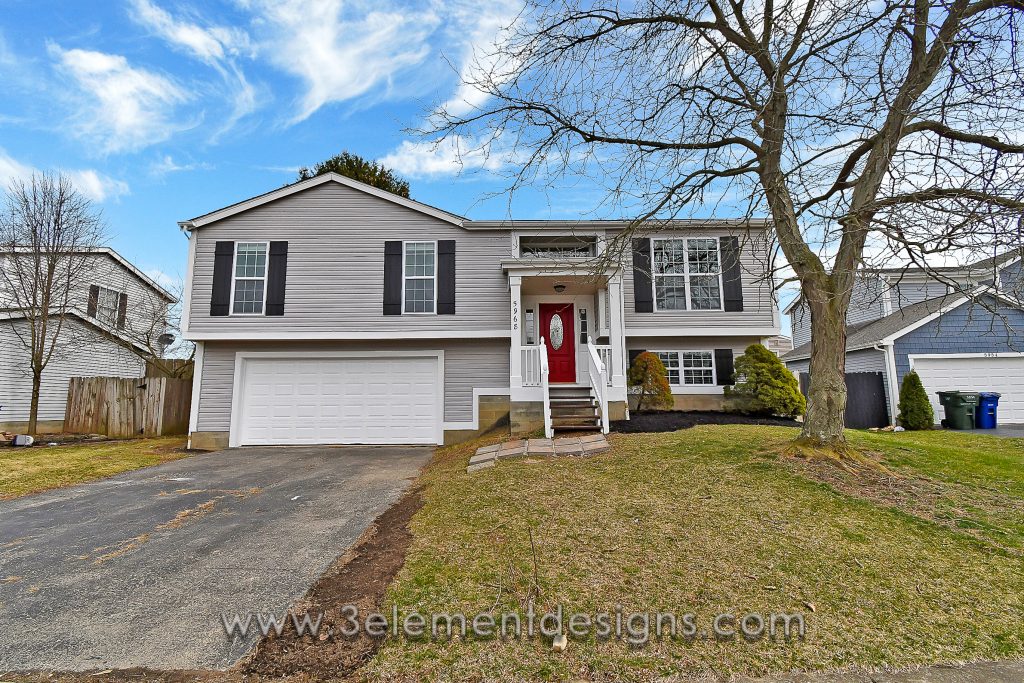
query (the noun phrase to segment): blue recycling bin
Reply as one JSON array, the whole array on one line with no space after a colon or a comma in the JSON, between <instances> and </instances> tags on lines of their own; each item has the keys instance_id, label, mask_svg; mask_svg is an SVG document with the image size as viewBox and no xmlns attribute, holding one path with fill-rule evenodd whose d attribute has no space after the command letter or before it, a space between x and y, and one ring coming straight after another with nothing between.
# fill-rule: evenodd
<instances>
[{"instance_id":1,"label":"blue recycling bin","mask_svg":"<svg viewBox=\"0 0 1024 683\"><path fill-rule=\"evenodd\" d=\"M976 428L981 429L993 429L997 427L997 410L999 399L1001 394L994 392L979 392L979 404L975 414Z\"/></svg>"}]
</instances>

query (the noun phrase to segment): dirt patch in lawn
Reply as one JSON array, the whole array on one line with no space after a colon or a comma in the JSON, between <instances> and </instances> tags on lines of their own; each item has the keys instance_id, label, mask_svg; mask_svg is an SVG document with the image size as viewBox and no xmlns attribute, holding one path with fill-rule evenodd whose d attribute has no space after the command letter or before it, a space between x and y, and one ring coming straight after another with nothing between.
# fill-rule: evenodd
<instances>
[{"instance_id":1,"label":"dirt patch in lawn","mask_svg":"<svg viewBox=\"0 0 1024 683\"><path fill-rule=\"evenodd\" d=\"M624 433L659 432L669 432L701 425L758 425L798 427L799 423L792 419L773 417L753 417L740 414L709 411L651 411L637 412L633 411L629 420L614 421L610 423L611 430Z\"/></svg>"},{"instance_id":2,"label":"dirt patch in lawn","mask_svg":"<svg viewBox=\"0 0 1024 683\"><path fill-rule=\"evenodd\" d=\"M343 677L353 672L374 655L382 643L382 639L372 638L361 632L357 638L346 638L339 632L348 622L341 612L346 605L355 605L363 616L380 608L387 588L403 565L412 536L408 526L412 517L423 505L420 489L415 489L405 494L402 499L378 518L350 550L340 557L314 585L294 611L298 614L308 613L313 619L318 613L323 615L318 639L307 634L299 638L290 623L281 636L273 635L262 640L248 661L241 667L244 673L271 677L304 674L315 679Z\"/></svg>"},{"instance_id":3,"label":"dirt patch in lawn","mask_svg":"<svg viewBox=\"0 0 1024 683\"><path fill-rule=\"evenodd\" d=\"M1003 527L986 513L998 512L999 516L1012 520L1024 519L1024 500L990 488L939 480L921 475L913 475L886 470L884 457L879 453L867 451L864 455L884 466L880 468L858 467L846 469L828 461L781 457L782 461L802 476L828 485L844 494L867 500L964 533L1013 555L1022 556L1024 552L1019 546L1017 529Z\"/></svg>"}]
</instances>

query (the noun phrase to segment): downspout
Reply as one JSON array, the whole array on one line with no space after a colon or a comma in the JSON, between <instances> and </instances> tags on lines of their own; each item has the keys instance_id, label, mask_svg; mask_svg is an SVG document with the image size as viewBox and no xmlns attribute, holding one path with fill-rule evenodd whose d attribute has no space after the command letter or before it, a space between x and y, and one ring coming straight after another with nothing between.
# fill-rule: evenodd
<instances>
[{"instance_id":1,"label":"downspout","mask_svg":"<svg viewBox=\"0 0 1024 683\"><path fill-rule=\"evenodd\" d=\"M888 393L889 399L889 416L891 425L896 425L897 421L898 391L897 392L898 379L895 361L894 344L891 342L883 345L875 344L873 348L883 353L885 357Z\"/></svg>"}]
</instances>

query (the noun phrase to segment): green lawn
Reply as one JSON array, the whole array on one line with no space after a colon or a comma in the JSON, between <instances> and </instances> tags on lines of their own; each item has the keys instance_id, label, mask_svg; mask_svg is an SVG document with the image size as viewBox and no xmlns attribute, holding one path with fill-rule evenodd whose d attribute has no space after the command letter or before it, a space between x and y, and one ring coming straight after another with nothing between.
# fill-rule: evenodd
<instances>
[{"instance_id":1,"label":"green lawn","mask_svg":"<svg viewBox=\"0 0 1024 683\"><path fill-rule=\"evenodd\" d=\"M0 448L0 499L8 499L44 490L66 486L104 477L185 457L187 453L183 451L184 436L167 437L58 446L39 446L28 448Z\"/></svg>"},{"instance_id":2,"label":"green lawn","mask_svg":"<svg viewBox=\"0 0 1024 683\"><path fill-rule=\"evenodd\" d=\"M760 674L797 669L826 669L1024 657L1024 562L1020 550L1024 527L1024 442L961 434L850 434L855 445L877 452L891 474L849 475L826 463L811 464L778 456L792 429L739 426L708 426L660 435L614 435L612 452L591 458L501 462L494 468L467 475L465 465L474 445L443 449L424 478L426 504L412 521L414 540L404 567L389 592L384 609L475 613L521 610L535 579L530 533L535 543L538 612L562 604L567 613L611 610L692 613L703 630L717 613L804 612L808 629L804 640L657 640L638 648L617 640L573 639L564 653L553 652L548 641L473 639L438 642L389 639L361 674L369 680L645 680L669 674ZM961 524L967 517L997 530Z\"/></svg>"}]
</instances>

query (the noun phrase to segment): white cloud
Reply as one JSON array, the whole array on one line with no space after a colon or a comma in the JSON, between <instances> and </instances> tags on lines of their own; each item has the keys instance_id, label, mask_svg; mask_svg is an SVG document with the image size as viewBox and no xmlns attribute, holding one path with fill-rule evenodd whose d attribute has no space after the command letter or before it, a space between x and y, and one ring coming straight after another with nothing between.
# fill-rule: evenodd
<instances>
[{"instance_id":1,"label":"white cloud","mask_svg":"<svg viewBox=\"0 0 1024 683\"><path fill-rule=\"evenodd\" d=\"M257 23L261 30L257 51L281 70L302 79L306 87L291 122L303 121L325 104L349 100L364 95L373 89L388 85L397 73L423 63L431 51L426 41L441 20L432 10L414 11L407 8L392 9L380 4L372 5L365 2L346 3L341 0L249 0L243 4L259 12Z\"/></svg>"},{"instance_id":2,"label":"white cloud","mask_svg":"<svg viewBox=\"0 0 1024 683\"><path fill-rule=\"evenodd\" d=\"M63 175L68 177L77 190L90 199L96 202L103 202L109 199L115 199L130 192L130 188L126 182L112 178L93 169L60 170ZM37 168L19 161L10 156L4 149L0 148L0 187L6 188L12 180L27 180L34 173L40 172Z\"/></svg>"},{"instance_id":3,"label":"white cloud","mask_svg":"<svg viewBox=\"0 0 1024 683\"><path fill-rule=\"evenodd\" d=\"M131 0L131 13L134 20L173 46L183 50L213 68L231 90L232 113L220 128L219 133L230 129L239 119L255 110L257 105L255 90L234 58L251 51L251 42L248 34L238 27L207 26L173 17L170 13L148 0Z\"/></svg>"},{"instance_id":4,"label":"white cloud","mask_svg":"<svg viewBox=\"0 0 1024 683\"><path fill-rule=\"evenodd\" d=\"M443 111L458 117L477 109L485 103L489 95L469 84L485 74L495 77L499 83L504 80L501 74L511 74L511 65L504 63L496 48L508 30L512 28L523 4L512 0L500 0L482 6L478 3L471 3L464 6L454 5L453 29L459 33L453 36L457 44L462 43L462 52L460 70L460 83L455 92L442 106Z\"/></svg>"},{"instance_id":5,"label":"white cloud","mask_svg":"<svg viewBox=\"0 0 1024 683\"><path fill-rule=\"evenodd\" d=\"M123 181L115 179L91 169L66 171L65 173L78 190L87 197L97 202L103 202L109 199L115 199L130 192L129 185Z\"/></svg>"},{"instance_id":6,"label":"white cloud","mask_svg":"<svg viewBox=\"0 0 1024 683\"><path fill-rule=\"evenodd\" d=\"M59 45L50 44L49 49L62 71L71 77L79 89L84 101L78 102L76 129L80 135L96 142L107 152L134 150L162 141L186 126L174 120L173 116L176 106L189 100L191 96L169 78L144 69L132 67L124 56L79 49L64 50Z\"/></svg>"},{"instance_id":7,"label":"white cloud","mask_svg":"<svg viewBox=\"0 0 1024 683\"><path fill-rule=\"evenodd\" d=\"M192 162L180 163L174 160L171 155L163 155L159 160L152 165L151 172L155 175L162 176L170 173L200 170L209 170L213 168L213 165L205 162Z\"/></svg>"},{"instance_id":8,"label":"white cloud","mask_svg":"<svg viewBox=\"0 0 1024 683\"><path fill-rule=\"evenodd\" d=\"M476 170L480 169L497 171L513 161L511 152L496 146L495 141L482 142L473 140L460 136L453 136L440 141L403 141L396 150L379 159L380 163L404 175L416 177L455 175L465 170Z\"/></svg>"},{"instance_id":9,"label":"white cloud","mask_svg":"<svg viewBox=\"0 0 1024 683\"><path fill-rule=\"evenodd\" d=\"M173 276L168 274L159 268L155 267L144 269L144 273L158 284L173 293L181 290L183 279L179 276Z\"/></svg>"}]
</instances>

